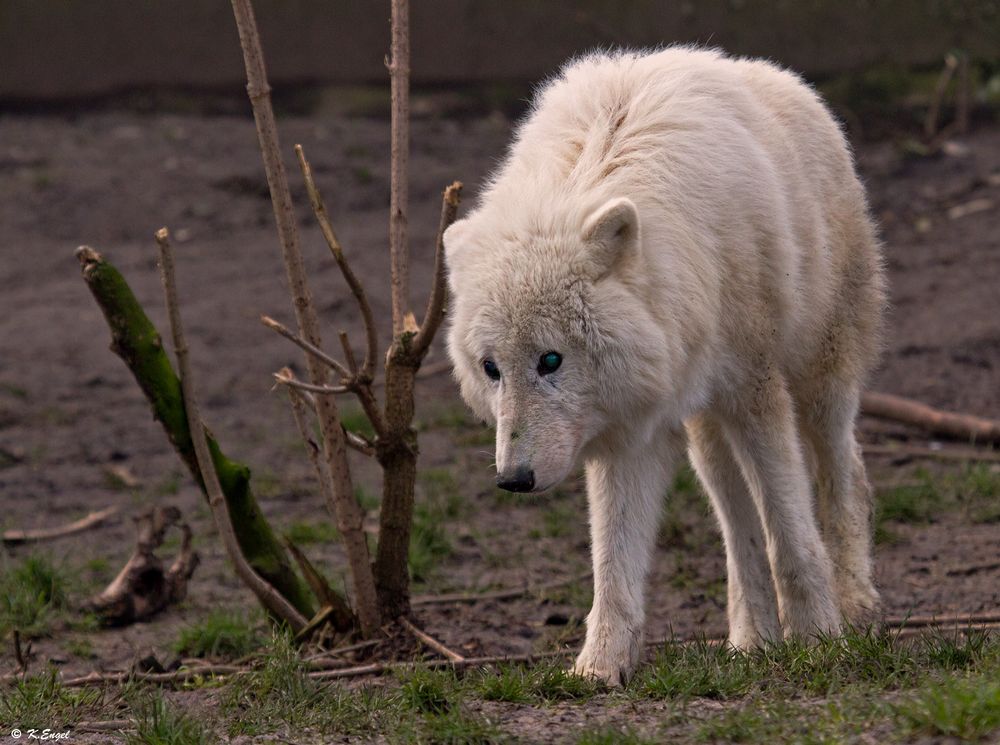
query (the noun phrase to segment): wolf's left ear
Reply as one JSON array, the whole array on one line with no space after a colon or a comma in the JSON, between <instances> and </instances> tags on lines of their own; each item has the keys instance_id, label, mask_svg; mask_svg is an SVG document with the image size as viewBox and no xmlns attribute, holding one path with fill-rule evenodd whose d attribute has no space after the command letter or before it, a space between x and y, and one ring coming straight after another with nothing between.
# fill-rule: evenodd
<instances>
[{"instance_id":1,"label":"wolf's left ear","mask_svg":"<svg viewBox=\"0 0 1000 745\"><path fill-rule=\"evenodd\" d=\"M610 200L594 211L584 224L582 236L587 249L588 256L597 271L597 278L604 277L626 258L638 251L639 227L639 218L637 210L633 202L625 197Z\"/></svg>"},{"instance_id":2,"label":"wolf's left ear","mask_svg":"<svg viewBox=\"0 0 1000 745\"><path fill-rule=\"evenodd\" d=\"M469 262L471 254L475 252L475 247L470 239L470 220L466 218L455 222L447 228L443 236L447 273L450 289L454 292L456 287L460 282L459 277L463 274L463 269Z\"/></svg>"}]
</instances>

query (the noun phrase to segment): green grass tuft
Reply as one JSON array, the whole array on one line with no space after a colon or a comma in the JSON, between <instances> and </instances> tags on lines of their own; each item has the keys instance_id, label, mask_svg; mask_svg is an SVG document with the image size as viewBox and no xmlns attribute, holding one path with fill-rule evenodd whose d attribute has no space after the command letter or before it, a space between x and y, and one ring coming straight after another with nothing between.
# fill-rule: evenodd
<instances>
[{"instance_id":1,"label":"green grass tuft","mask_svg":"<svg viewBox=\"0 0 1000 745\"><path fill-rule=\"evenodd\" d=\"M440 561L452 554L454 550L445 523L459 516L462 502L456 481L448 469L426 469L418 475L419 492L414 512L409 553L409 566L411 577L418 582L427 582Z\"/></svg>"},{"instance_id":2,"label":"green grass tuft","mask_svg":"<svg viewBox=\"0 0 1000 745\"><path fill-rule=\"evenodd\" d=\"M197 623L182 629L174 646L174 651L180 655L192 657L203 657L223 659L236 659L247 655L260 647L263 641L245 612L213 611L209 616Z\"/></svg>"},{"instance_id":3,"label":"green grass tuft","mask_svg":"<svg viewBox=\"0 0 1000 745\"><path fill-rule=\"evenodd\" d=\"M82 719L102 717L105 706L105 691L94 688L66 688L58 681L56 669L51 669L4 686L0 694L0 722L5 726L16 726L23 730L31 728L40 729L72 724Z\"/></svg>"},{"instance_id":4,"label":"green grass tuft","mask_svg":"<svg viewBox=\"0 0 1000 745\"><path fill-rule=\"evenodd\" d=\"M1000 678L993 676L978 676L967 678L954 678L939 682L928 683L915 694L894 706L896 720L912 734L922 733L958 738L964 742L975 742L989 734L1000 731Z\"/></svg>"},{"instance_id":5,"label":"green grass tuft","mask_svg":"<svg viewBox=\"0 0 1000 745\"><path fill-rule=\"evenodd\" d=\"M156 693L133 704L132 711L136 724L136 732L129 733L126 739L127 745L204 745L214 740L203 723L181 710L178 706L168 703L160 692Z\"/></svg>"},{"instance_id":6,"label":"green grass tuft","mask_svg":"<svg viewBox=\"0 0 1000 745\"><path fill-rule=\"evenodd\" d=\"M454 674L449 671L439 671L417 668L404 676L400 691L405 706L410 709L425 714L441 715L450 712L453 707L452 699L455 694L456 682Z\"/></svg>"},{"instance_id":7,"label":"green grass tuft","mask_svg":"<svg viewBox=\"0 0 1000 745\"><path fill-rule=\"evenodd\" d=\"M6 565L0 572L0 637L4 636L13 629L17 629L25 636L40 636L47 633L52 614L67 607L70 580L65 570L57 566L44 556L33 555L25 558L15 565Z\"/></svg>"}]
</instances>

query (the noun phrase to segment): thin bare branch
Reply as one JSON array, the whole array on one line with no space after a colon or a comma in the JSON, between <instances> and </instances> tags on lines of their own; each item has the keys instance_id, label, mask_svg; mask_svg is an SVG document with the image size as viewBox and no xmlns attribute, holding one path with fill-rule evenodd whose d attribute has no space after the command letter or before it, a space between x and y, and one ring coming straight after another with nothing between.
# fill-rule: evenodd
<instances>
[{"instance_id":1,"label":"thin bare branch","mask_svg":"<svg viewBox=\"0 0 1000 745\"><path fill-rule=\"evenodd\" d=\"M299 243L297 224L282 158L258 29L250 0L231 0L247 73L247 91L252 105L295 311L301 336L314 347L321 348L317 313L309 291ZM380 625L380 615L367 539L363 531L364 515L354 495L345 439L335 398L321 395L317 400L318 419L323 438L324 452L334 489L331 499L348 558L357 611L363 635L372 635ZM310 383L321 386L329 383L327 368L312 354L306 356Z\"/></svg>"},{"instance_id":2,"label":"thin bare branch","mask_svg":"<svg viewBox=\"0 0 1000 745\"><path fill-rule=\"evenodd\" d=\"M462 187L462 182L455 181L443 191L441 215L436 241L433 284L421 326L411 346L412 353L419 359L429 347L444 317L446 308L447 284L443 237L446 230L456 219Z\"/></svg>"},{"instance_id":3,"label":"thin bare branch","mask_svg":"<svg viewBox=\"0 0 1000 745\"><path fill-rule=\"evenodd\" d=\"M292 385L285 381L293 381L298 382L290 368L285 367L277 375L288 388L292 403L293 412L300 434L310 450L310 458L315 457L314 466L319 473L325 469L318 459L320 449L310 434L306 421L306 408L316 415L316 404L315 399L310 392L296 385ZM341 423L347 446L370 457L374 456L375 452L374 444L366 438L356 433L348 431ZM321 475L321 484L325 494L333 493L323 481Z\"/></svg>"},{"instance_id":4,"label":"thin bare branch","mask_svg":"<svg viewBox=\"0 0 1000 745\"><path fill-rule=\"evenodd\" d=\"M347 445L353 449L369 457L374 457L375 453L375 446L370 440L356 433L348 431L345 427L345 434Z\"/></svg>"},{"instance_id":5,"label":"thin bare branch","mask_svg":"<svg viewBox=\"0 0 1000 745\"><path fill-rule=\"evenodd\" d=\"M98 526L119 511L119 506L112 506L102 510L93 512L78 520L64 525L49 528L27 529L13 529L5 531L2 535L2 540L5 545L13 545L23 543L49 540L73 535Z\"/></svg>"},{"instance_id":6,"label":"thin bare branch","mask_svg":"<svg viewBox=\"0 0 1000 745\"><path fill-rule=\"evenodd\" d=\"M353 378L358 379L359 372L356 360L352 349L350 343L348 335L345 330L340 330L338 334L348 367Z\"/></svg>"},{"instance_id":7,"label":"thin bare branch","mask_svg":"<svg viewBox=\"0 0 1000 745\"><path fill-rule=\"evenodd\" d=\"M394 340L398 339L407 329L407 317L410 313L409 306L409 254L407 237L408 217L408 195L410 46L409 41L409 0L391 0L392 29L391 38L391 54L388 66L391 82L391 160L390 215L391 289Z\"/></svg>"},{"instance_id":8,"label":"thin bare branch","mask_svg":"<svg viewBox=\"0 0 1000 745\"><path fill-rule=\"evenodd\" d=\"M294 419L300 435L305 443L310 460L313 466L323 494L328 498L333 494L332 482L325 461L321 460L321 447L312 436L307 421L307 394L292 386L288 386L288 392ZM281 373L294 380L294 375L289 368L283 368ZM313 401L311 406L316 407Z\"/></svg>"},{"instance_id":9,"label":"thin bare branch","mask_svg":"<svg viewBox=\"0 0 1000 745\"><path fill-rule=\"evenodd\" d=\"M436 639L417 627L408 619L404 617L399 620L403 626L420 641L435 652L454 662L463 662L465 658L452 650Z\"/></svg>"},{"instance_id":10,"label":"thin bare branch","mask_svg":"<svg viewBox=\"0 0 1000 745\"><path fill-rule=\"evenodd\" d=\"M378 355L378 334L373 312L362 283L353 271L348 262L334 230L324 203L314 180L310 166L301 145L296 144L295 150L314 214L330 250L342 274L357 302L365 328L366 336L366 348L365 359L361 371L363 380L371 380L374 376L375 361Z\"/></svg>"},{"instance_id":11,"label":"thin bare branch","mask_svg":"<svg viewBox=\"0 0 1000 745\"><path fill-rule=\"evenodd\" d=\"M297 335L281 323L266 315L262 315L260 319L263 324L294 343L309 354L313 355L325 364L336 371L342 378L348 379L352 377L351 372L339 362L309 342Z\"/></svg>"},{"instance_id":12,"label":"thin bare branch","mask_svg":"<svg viewBox=\"0 0 1000 745\"><path fill-rule=\"evenodd\" d=\"M278 383L289 387L320 394L343 394L353 392L352 388L346 385L335 386L325 385L316 385L293 378L287 377L280 371L272 375Z\"/></svg>"},{"instance_id":13,"label":"thin bare branch","mask_svg":"<svg viewBox=\"0 0 1000 745\"><path fill-rule=\"evenodd\" d=\"M159 248L164 291L190 435L195 451L199 470L209 496L209 504L224 544L238 574L268 610L289 624L294 633L306 625L306 620L293 605L272 586L255 572L244 556L238 542L211 455L200 416L179 308L174 271L174 262L167 229L162 227L156 234L156 242Z\"/></svg>"},{"instance_id":14,"label":"thin bare branch","mask_svg":"<svg viewBox=\"0 0 1000 745\"><path fill-rule=\"evenodd\" d=\"M950 52L945 57L945 64L937 82L932 96L931 103L924 121L924 136L929 140L938 135L938 125L942 103L948 87L959 64L958 56Z\"/></svg>"}]
</instances>

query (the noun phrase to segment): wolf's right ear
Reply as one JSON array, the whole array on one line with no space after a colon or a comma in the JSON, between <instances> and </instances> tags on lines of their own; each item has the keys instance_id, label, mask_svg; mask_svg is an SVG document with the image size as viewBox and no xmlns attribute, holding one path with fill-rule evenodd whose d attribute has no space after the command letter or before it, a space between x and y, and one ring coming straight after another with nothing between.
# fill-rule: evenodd
<instances>
[{"instance_id":1,"label":"wolf's right ear","mask_svg":"<svg viewBox=\"0 0 1000 745\"><path fill-rule=\"evenodd\" d=\"M460 279L469 263L471 256L477 250L471 241L470 230L471 226L470 220L466 218L455 222L447 228L443 236L444 252L450 291L455 292L457 286L461 284Z\"/></svg>"},{"instance_id":2,"label":"wolf's right ear","mask_svg":"<svg viewBox=\"0 0 1000 745\"><path fill-rule=\"evenodd\" d=\"M639 232L639 218L637 209L632 201L623 197L608 201L592 213L585 222L582 231L582 236L588 256L596 271L596 278L602 278L611 272L613 268L638 250Z\"/></svg>"}]
</instances>

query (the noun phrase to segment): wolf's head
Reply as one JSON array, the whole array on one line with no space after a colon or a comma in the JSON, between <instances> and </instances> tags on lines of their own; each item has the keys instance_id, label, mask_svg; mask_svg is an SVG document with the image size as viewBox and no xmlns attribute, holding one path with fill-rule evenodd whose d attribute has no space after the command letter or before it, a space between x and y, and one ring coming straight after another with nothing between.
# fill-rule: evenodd
<instances>
[{"instance_id":1,"label":"wolf's head","mask_svg":"<svg viewBox=\"0 0 1000 745\"><path fill-rule=\"evenodd\" d=\"M452 302L448 347L464 399L479 417L496 424L497 485L513 491L545 491L568 476L585 446L627 411L642 404L655 361L649 358L649 325L655 323L636 293L638 255L641 249L639 217L634 203L619 197L574 220L552 220L559 228L516 229L501 223L502 216L480 211L450 227L444 236Z\"/></svg>"}]
</instances>

